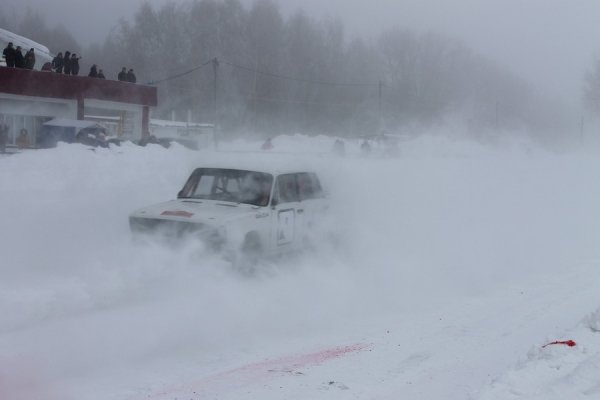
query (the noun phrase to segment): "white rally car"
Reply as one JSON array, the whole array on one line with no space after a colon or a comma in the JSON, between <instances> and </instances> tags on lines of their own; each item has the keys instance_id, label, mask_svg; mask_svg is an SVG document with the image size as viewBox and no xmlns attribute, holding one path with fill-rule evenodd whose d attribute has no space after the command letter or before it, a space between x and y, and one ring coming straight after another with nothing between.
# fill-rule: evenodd
<instances>
[{"instance_id":1,"label":"white rally car","mask_svg":"<svg viewBox=\"0 0 600 400\"><path fill-rule=\"evenodd\" d=\"M197 237L210 249L221 251L232 260L255 260L260 257L280 254L300 249L313 240L312 233L327 208L327 202L317 175L313 172L297 170L281 170L261 171L214 167L202 167L194 170L176 199L140 209L129 216L130 228L134 234L152 233L176 241L183 236Z\"/></svg>"}]
</instances>

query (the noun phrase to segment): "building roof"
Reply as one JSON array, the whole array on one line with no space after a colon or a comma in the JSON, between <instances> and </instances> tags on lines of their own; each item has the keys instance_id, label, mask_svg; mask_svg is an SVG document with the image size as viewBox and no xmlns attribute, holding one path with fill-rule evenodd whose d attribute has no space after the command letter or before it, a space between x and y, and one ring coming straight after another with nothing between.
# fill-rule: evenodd
<instances>
[{"instance_id":1,"label":"building roof","mask_svg":"<svg viewBox=\"0 0 600 400\"><path fill-rule=\"evenodd\" d=\"M150 121L150 125L158 127L166 127L189 128L212 128L215 126L212 124L204 123L200 123L180 121L165 120L152 118Z\"/></svg>"},{"instance_id":2,"label":"building roof","mask_svg":"<svg viewBox=\"0 0 600 400\"><path fill-rule=\"evenodd\" d=\"M105 79L92 78L85 76L64 75L57 73L4 67L0 67L0 93L6 93L16 95L74 100L79 99L92 99L140 105L153 107L157 105L157 87Z\"/></svg>"},{"instance_id":3,"label":"building roof","mask_svg":"<svg viewBox=\"0 0 600 400\"><path fill-rule=\"evenodd\" d=\"M55 118L51 120L44 123L43 125L49 126L64 127L73 127L79 129L94 127L102 128L102 126L94 121L79 120L65 119L59 118Z\"/></svg>"},{"instance_id":4,"label":"building roof","mask_svg":"<svg viewBox=\"0 0 600 400\"><path fill-rule=\"evenodd\" d=\"M195 166L197 168L219 168L244 170L268 173L276 176L282 174L305 172L314 172L315 168L310 163L303 159L293 158L289 154L279 153L273 153L261 151L250 152L246 151L242 152L236 152L220 151L217 158L208 157L199 161ZM258 153L262 154L261 158L255 157Z\"/></svg>"}]
</instances>

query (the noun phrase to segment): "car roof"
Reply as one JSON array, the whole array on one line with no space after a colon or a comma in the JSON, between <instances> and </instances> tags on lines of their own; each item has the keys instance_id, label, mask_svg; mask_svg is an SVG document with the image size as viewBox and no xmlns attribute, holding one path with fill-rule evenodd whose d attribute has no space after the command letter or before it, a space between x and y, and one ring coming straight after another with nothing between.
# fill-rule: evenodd
<instances>
[{"instance_id":1,"label":"car roof","mask_svg":"<svg viewBox=\"0 0 600 400\"><path fill-rule=\"evenodd\" d=\"M258 161L255 153L250 155L246 152L221 152L222 157L215 159L206 159L193 166L196 168L214 168L229 169L253 171L267 173L271 174L275 176L283 174L293 173L308 172L315 173L314 169L304 160L297 159L287 154L267 154Z\"/></svg>"}]
</instances>

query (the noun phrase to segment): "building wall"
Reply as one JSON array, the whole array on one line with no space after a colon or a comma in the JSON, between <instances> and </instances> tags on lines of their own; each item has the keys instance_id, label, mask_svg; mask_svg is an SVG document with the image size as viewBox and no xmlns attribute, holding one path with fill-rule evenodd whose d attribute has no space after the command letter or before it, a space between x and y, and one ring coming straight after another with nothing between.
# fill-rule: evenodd
<instances>
[{"instance_id":1,"label":"building wall","mask_svg":"<svg viewBox=\"0 0 600 400\"><path fill-rule=\"evenodd\" d=\"M118 135L130 140L138 140L148 133L149 108L157 106L157 87L79 76L71 76L49 72L33 71L15 68L0 67L0 119L10 126L10 141L14 144L14 136L23 128L37 130L37 126L51 118L84 119L85 115L95 115L98 110L100 116L119 117ZM29 132L33 135L37 132Z\"/></svg>"},{"instance_id":2,"label":"building wall","mask_svg":"<svg viewBox=\"0 0 600 400\"><path fill-rule=\"evenodd\" d=\"M143 136L142 127L142 122L143 106L118 102L89 99L84 99L84 107L85 115L100 115L108 117L107 120L117 117L117 130L115 133L122 138L132 140L138 140ZM104 121L93 119L102 123Z\"/></svg>"},{"instance_id":3,"label":"building wall","mask_svg":"<svg viewBox=\"0 0 600 400\"><path fill-rule=\"evenodd\" d=\"M9 127L8 138L8 145L14 145L17 136L22 129L26 129L32 146L35 146L35 139L43 123L54 118L59 118L76 119L77 113L77 102L74 100L60 100L26 96L22 96L0 93L0 122L5 124Z\"/></svg>"},{"instance_id":4,"label":"building wall","mask_svg":"<svg viewBox=\"0 0 600 400\"><path fill-rule=\"evenodd\" d=\"M76 119L77 113L77 100L52 99L40 97L11 95L0 92L0 113L35 116L46 116L56 118L63 118Z\"/></svg>"},{"instance_id":5,"label":"building wall","mask_svg":"<svg viewBox=\"0 0 600 400\"><path fill-rule=\"evenodd\" d=\"M15 144L15 138L23 128L27 130L33 146L35 144L35 138L43 123L54 118L78 119L78 105L76 100L68 100L52 99L40 97L22 96L0 93L0 121L9 126L9 133L8 144ZM143 106L132 104L91 99L83 99L85 115L95 115L99 114L119 118L110 131L125 139L138 140L142 137L142 123Z\"/></svg>"}]
</instances>

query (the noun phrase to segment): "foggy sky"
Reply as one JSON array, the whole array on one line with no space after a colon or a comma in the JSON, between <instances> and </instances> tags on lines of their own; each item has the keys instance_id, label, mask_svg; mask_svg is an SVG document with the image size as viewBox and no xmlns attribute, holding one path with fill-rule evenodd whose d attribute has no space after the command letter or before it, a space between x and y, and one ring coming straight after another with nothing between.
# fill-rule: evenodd
<instances>
[{"instance_id":1,"label":"foggy sky","mask_svg":"<svg viewBox=\"0 0 600 400\"><path fill-rule=\"evenodd\" d=\"M600 2L593 0L582 0L575 2L563 0L308 0L276 0L286 15L301 8L314 17L334 17L343 21L349 36L373 37L383 29L396 26L413 28L419 31L431 30L450 35L462 40L475 50L499 62L539 87L549 91L555 97L570 103L577 103L581 98L582 77L600 51ZM22 9L29 6L40 11L51 26L62 22L84 46L92 42L102 42L112 27L122 18L130 19L143 0L104 0L98 1L76 0L3 0L3 9ZM148 0L152 5L159 6L169 0ZM246 4L251 4L253 0L240 0Z\"/></svg>"}]
</instances>

